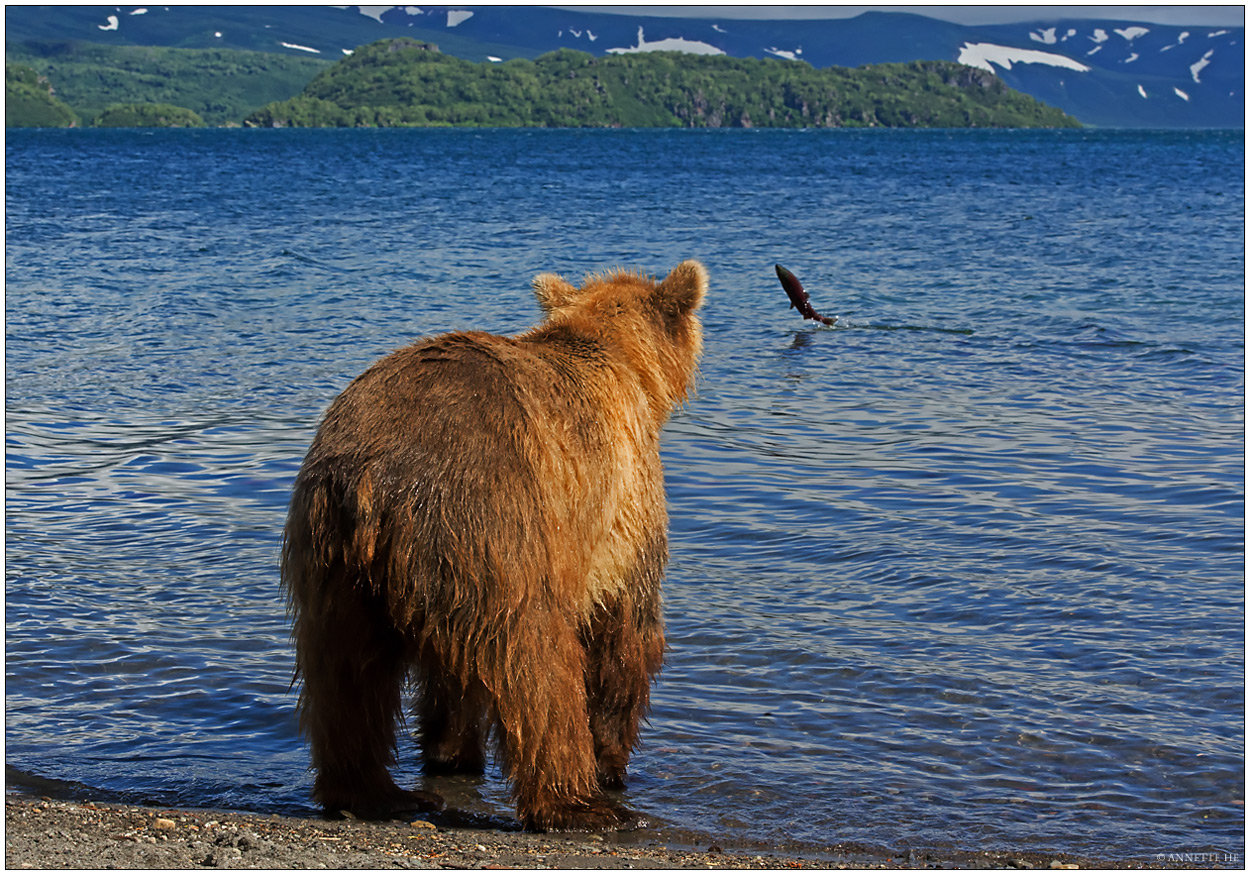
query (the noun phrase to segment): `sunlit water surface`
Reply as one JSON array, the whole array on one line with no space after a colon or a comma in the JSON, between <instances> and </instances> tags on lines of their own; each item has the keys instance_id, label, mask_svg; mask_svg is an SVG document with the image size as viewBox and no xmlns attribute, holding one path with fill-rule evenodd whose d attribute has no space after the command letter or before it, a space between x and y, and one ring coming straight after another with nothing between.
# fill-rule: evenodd
<instances>
[{"instance_id":1,"label":"sunlit water surface","mask_svg":"<svg viewBox=\"0 0 1250 875\"><path fill-rule=\"evenodd\" d=\"M308 813L310 780L289 686L292 662L276 568L287 493L322 410L372 360L420 336L467 326L512 334L539 318L527 287L532 274L634 266L661 273L688 256L704 260L712 278L699 389L663 436L673 535L665 606L671 646L626 800L672 826L739 843L1038 849L1138 858L1203 849L1244 853L1244 156L1241 134L1104 132L8 131L6 147L6 741L10 780L49 780L91 798ZM507 792L495 767L480 784L441 788L464 805L507 820ZM796 272L835 328L801 321L772 274L776 261ZM419 782L417 750L405 745L403 781Z\"/></svg>"}]
</instances>

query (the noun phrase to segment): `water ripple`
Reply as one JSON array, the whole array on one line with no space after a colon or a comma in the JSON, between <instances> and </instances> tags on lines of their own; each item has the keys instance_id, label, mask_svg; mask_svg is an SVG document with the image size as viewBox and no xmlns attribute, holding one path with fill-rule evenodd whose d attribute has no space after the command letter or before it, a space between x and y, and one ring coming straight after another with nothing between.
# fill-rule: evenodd
<instances>
[{"instance_id":1,"label":"water ripple","mask_svg":"<svg viewBox=\"0 0 1250 875\"><path fill-rule=\"evenodd\" d=\"M11 774L106 799L308 812L307 755L295 727L291 648L275 571L289 487L325 404L372 360L421 335L462 327L513 333L537 319L528 277L626 265L655 271L692 255L708 263L714 286L705 310L706 352L696 394L664 431L673 548L666 599L670 647L628 799L671 824L734 839L818 847L835 841L1062 850L1137 859L1183 847L1241 848L1244 822L1244 164L1240 136L1118 132L899 132L261 131L172 132L16 132L6 140L6 743ZM795 270L836 327L806 326L792 314L771 270L778 260ZM507 816L509 796L496 767L482 780L442 788L486 818ZM417 782L415 751L403 745L400 780ZM126 184L99 185L100 165Z\"/></svg>"}]
</instances>

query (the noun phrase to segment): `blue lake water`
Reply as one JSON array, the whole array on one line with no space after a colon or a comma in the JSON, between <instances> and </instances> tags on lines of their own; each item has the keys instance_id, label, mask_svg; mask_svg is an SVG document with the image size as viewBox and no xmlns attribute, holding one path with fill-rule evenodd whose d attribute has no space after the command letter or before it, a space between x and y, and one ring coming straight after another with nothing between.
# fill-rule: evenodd
<instances>
[{"instance_id":1,"label":"blue lake water","mask_svg":"<svg viewBox=\"0 0 1250 875\"><path fill-rule=\"evenodd\" d=\"M539 318L527 284L536 272L582 273L623 264L661 274L686 257L703 259L712 277L699 391L666 427L664 453L673 532L665 608L671 646L626 799L669 825L730 844L1035 849L1134 859L1205 850L1244 855L1244 149L1242 132L701 131L7 131L6 144L6 756L11 782L50 781L90 798L307 814L310 780L289 684L293 664L276 567L288 490L323 409L372 360L418 337L462 327L516 333ZM462 807L508 819L507 791L494 768L482 782L432 784ZM776 261L796 272L834 328L800 320L772 273ZM402 781L420 782L416 747L404 746Z\"/></svg>"}]
</instances>

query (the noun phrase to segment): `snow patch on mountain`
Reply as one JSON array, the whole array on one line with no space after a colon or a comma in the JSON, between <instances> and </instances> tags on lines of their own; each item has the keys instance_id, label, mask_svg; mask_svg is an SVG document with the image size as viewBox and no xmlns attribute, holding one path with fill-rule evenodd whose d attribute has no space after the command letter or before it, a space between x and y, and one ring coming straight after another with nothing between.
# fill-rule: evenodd
<instances>
[{"instance_id":1,"label":"snow patch on mountain","mask_svg":"<svg viewBox=\"0 0 1250 875\"><path fill-rule=\"evenodd\" d=\"M1199 75L1205 67L1209 65L1214 53L1214 49L1207 51L1200 60L1189 67L1194 82L1201 85Z\"/></svg>"},{"instance_id":2,"label":"snow patch on mountain","mask_svg":"<svg viewBox=\"0 0 1250 875\"><path fill-rule=\"evenodd\" d=\"M994 63L1006 70L1012 69L1012 63L1033 64L1041 64L1069 69L1081 72L1088 72L1091 68L1062 55L1036 50L1021 49L988 43L975 43L965 42L961 49L957 61L963 64L994 72Z\"/></svg>"},{"instance_id":3,"label":"snow patch on mountain","mask_svg":"<svg viewBox=\"0 0 1250 875\"><path fill-rule=\"evenodd\" d=\"M1147 93L1142 85L1138 84L1137 89L1138 92L1142 98L1147 98Z\"/></svg>"},{"instance_id":4,"label":"snow patch on mountain","mask_svg":"<svg viewBox=\"0 0 1250 875\"><path fill-rule=\"evenodd\" d=\"M119 18L115 15L110 15L106 17L107 25L97 25L98 29L105 31L117 31L119 28Z\"/></svg>"},{"instance_id":5,"label":"snow patch on mountain","mask_svg":"<svg viewBox=\"0 0 1250 875\"><path fill-rule=\"evenodd\" d=\"M1097 44L1100 44L1107 41L1109 38L1105 30L1096 27L1090 39Z\"/></svg>"},{"instance_id":6,"label":"snow patch on mountain","mask_svg":"<svg viewBox=\"0 0 1250 875\"><path fill-rule=\"evenodd\" d=\"M794 61L798 60L802 53L802 48L797 48L793 50L786 50L778 49L774 47L763 50L768 53L784 59Z\"/></svg>"},{"instance_id":7,"label":"snow patch on mountain","mask_svg":"<svg viewBox=\"0 0 1250 875\"><path fill-rule=\"evenodd\" d=\"M473 17L474 12L461 10L449 10L447 13L447 28L453 28Z\"/></svg>"},{"instance_id":8,"label":"snow patch on mountain","mask_svg":"<svg viewBox=\"0 0 1250 875\"><path fill-rule=\"evenodd\" d=\"M607 49L607 53L618 54L658 51L678 51L702 55L725 55L724 51L707 43L695 40L688 40L684 38L670 38L649 42L645 40L643 26L638 27L637 44L632 47Z\"/></svg>"},{"instance_id":9,"label":"snow patch on mountain","mask_svg":"<svg viewBox=\"0 0 1250 875\"><path fill-rule=\"evenodd\" d=\"M1113 31L1127 41L1131 42L1138 37L1149 33L1149 28L1136 26L1120 29L1116 29Z\"/></svg>"},{"instance_id":10,"label":"snow patch on mountain","mask_svg":"<svg viewBox=\"0 0 1250 875\"><path fill-rule=\"evenodd\" d=\"M1056 35L1056 27L1050 27L1052 28L1042 29L1037 32L1029 32L1030 39L1048 45L1053 45L1058 41Z\"/></svg>"},{"instance_id":11,"label":"snow patch on mountain","mask_svg":"<svg viewBox=\"0 0 1250 875\"><path fill-rule=\"evenodd\" d=\"M369 5L356 7L360 14L374 19L380 24L382 24L382 14L396 7L390 6ZM415 14L420 14L421 10L417 9ZM346 9L351 7L336 7ZM409 7L410 10L415 7ZM409 14L414 14L410 11Z\"/></svg>"},{"instance_id":12,"label":"snow patch on mountain","mask_svg":"<svg viewBox=\"0 0 1250 875\"><path fill-rule=\"evenodd\" d=\"M1185 92L1178 88L1174 87L1173 90L1176 95L1187 102L1190 100L1189 95Z\"/></svg>"}]
</instances>

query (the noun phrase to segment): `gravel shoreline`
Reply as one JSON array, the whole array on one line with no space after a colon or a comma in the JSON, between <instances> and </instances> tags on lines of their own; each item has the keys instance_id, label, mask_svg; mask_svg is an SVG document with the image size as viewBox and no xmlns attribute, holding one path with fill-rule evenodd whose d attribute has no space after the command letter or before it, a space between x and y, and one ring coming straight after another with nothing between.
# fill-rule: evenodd
<instances>
[{"instance_id":1,"label":"gravel shoreline","mask_svg":"<svg viewBox=\"0 0 1250 875\"><path fill-rule=\"evenodd\" d=\"M5 794L5 864L7 869L177 869L200 868L334 869L522 868L527 869L843 869L958 868L1066 869L1089 868L1177 868L1177 862L1089 860L1064 854L929 852L896 853L841 844L818 854L785 850L723 849L712 843L678 848L657 832L532 834L519 831L439 825L424 820L372 822L107 804Z\"/></svg>"},{"instance_id":2,"label":"gravel shoreline","mask_svg":"<svg viewBox=\"0 0 1250 875\"><path fill-rule=\"evenodd\" d=\"M227 868L306 869L507 868L599 869L748 868L788 869L830 865L770 854L730 854L713 847L702 851L664 848L661 844L623 844L610 835L577 833L545 834L437 826L425 820L378 822L318 819L244 813L169 809L8 796L5 800L5 868L118 868L137 869Z\"/></svg>"}]
</instances>

